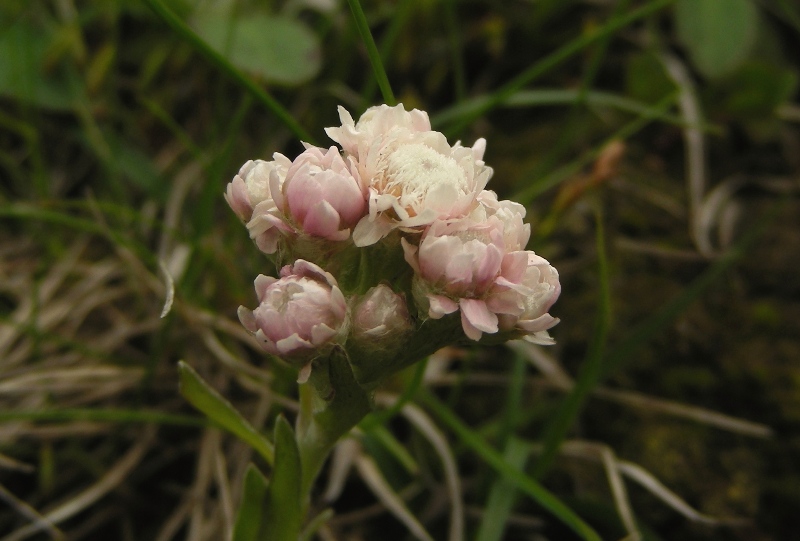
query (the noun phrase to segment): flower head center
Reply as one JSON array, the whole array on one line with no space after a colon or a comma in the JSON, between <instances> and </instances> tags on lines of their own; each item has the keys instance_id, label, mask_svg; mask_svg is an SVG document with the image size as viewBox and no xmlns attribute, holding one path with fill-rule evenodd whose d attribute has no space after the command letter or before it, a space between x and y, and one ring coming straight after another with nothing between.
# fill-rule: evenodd
<instances>
[{"instance_id":1,"label":"flower head center","mask_svg":"<svg viewBox=\"0 0 800 541\"><path fill-rule=\"evenodd\" d=\"M383 192L391 194L404 200L405 203L412 205L422 202L429 192L444 185L450 186L455 189L459 196L468 193L467 179L464 171L452 157L444 155L424 144L415 144L401 145L387 156Z\"/></svg>"}]
</instances>

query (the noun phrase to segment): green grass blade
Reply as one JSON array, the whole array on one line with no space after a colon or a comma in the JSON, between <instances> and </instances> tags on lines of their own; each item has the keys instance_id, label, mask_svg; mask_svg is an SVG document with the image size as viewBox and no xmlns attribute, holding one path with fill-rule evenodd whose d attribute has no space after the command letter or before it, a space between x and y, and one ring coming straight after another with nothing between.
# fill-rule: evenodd
<instances>
[{"instance_id":1,"label":"green grass blade","mask_svg":"<svg viewBox=\"0 0 800 541\"><path fill-rule=\"evenodd\" d=\"M203 418L184 415L170 414L157 411L139 410L87 408L68 408L70 409L23 411L0 411L0 422L25 421L52 422L74 422L79 421L125 423L150 423L164 425L196 427L209 426L209 422Z\"/></svg>"},{"instance_id":2,"label":"green grass blade","mask_svg":"<svg viewBox=\"0 0 800 541\"><path fill-rule=\"evenodd\" d=\"M529 496L541 506L552 514L586 541L600 541L600 535L586 523L554 495L548 491L536 481L511 465L479 435L465 424L444 404L430 393L420 393L420 399L446 425L456 434L463 444L475 451L488 465L494 469L521 491Z\"/></svg>"},{"instance_id":3,"label":"green grass blade","mask_svg":"<svg viewBox=\"0 0 800 541\"><path fill-rule=\"evenodd\" d=\"M783 199L774 205L770 211L732 247L701 274L680 294L636 327L627 338L609 354L604 364L603 376L607 376L616 369L639 348L669 325L707 290L717 282L722 275L736 262L747 254L748 252L778 218L781 210L786 206L787 199Z\"/></svg>"},{"instance_id":4,"label":"green grass blade","mask_svg":"<svg viewBox=\"0 0 800 541\"><path fill-rule=\"evenodd\" d=\"M476 541L502 541L505 527L516 500L516 489L508 479L500 477L492 486L482 520L477 534ZM503 458L509 465L518 470L522 470L530 453L530 445L515 438L511 438L508 443Z\"/></svg>"},{"instance_id":5,"label":"green grass blade","mask_svg":"<svg viewBox=\"0 0 800 541\"><path fill-rule=\"evenodd\" d=\"M359 0L347 0L353 14L355 22L364 44L377 82L383 96L384 102L389 105L395 105L396 101L383 65L380 54L378 50Z\"/></svg>"},{"instance_id":6,"label":"green grass blade","mask_svg":"<svg viewBox=\"0 0 800 541\"><path fill-rule=\"evenodd\" d=\"M669 124L682 127L696 127L707 133L722 134L721 128L715 124L704 123L697 125L688 122L680 116L668 113L663 109L620 95L602 91L590 91L586 92L585 101L588 105L598 107L607 107L644 117L648 117ZM523 90L515 93L505 102L501 106L505 108L515 108L545 106L572 105L581 99L579 90L571 89L538 89L534 90ZM479 96L456 104L437 113L431 117L432 126L437 127L453 122L463 115L476 111L489 100L489 96Z\"/></svg>"},{"instance_id":7,"label":"green grass blade","mask_svg":"<svg viewBox=\"0 0 800 541\"><path fill-rule=\"evenodd\" d=\"M599 295L595 326L581 371L574 387L561 403L558 409L546 426L543 437L543 451L534 465L531 475L538 479L548 470L556 456L560 446L579 413L588 395L600 381L602 374L605 348L610 324L611 304L610 283L602 215L599 207L596 211L596 245L598 264Z\"/></svg>"},{"instance_id":8,"label":"green grass blade","mask_svg":"<svg viewBox=\"0 0 800 541\"><path fill-rule=\"evenodd\" d=\"M179 361L180 392L193 406L208 416L211 420L249 444L254 449L272 466L274 459L274 450L273 445L233 408L233 406L211 387L185 362Z\"/></svg>"},{"instance_id":9,"label":"green grass blade","mask_svg":"<svg viewBox=\"0 0 800 541\"><path fill-rule=\"evenodd\" d=\"M546 176L529 183L527 187L516 193L511 199L524 205L529 203L539 195L577 173L584 167L596 159L605 147L614 140L625 140L649 124L655 117L649 114L645 114L626 124L611 136L607 138L590 151ZM666 97L657 104L655 108L665 111L675 98L675 94Z\"/></svg>"},{"instance_id":10,"label":"green grass blade","mask_svg":"<svg viewBox=\"0 0 800 541\"><path fill-rule=\"evenodd\" d=\"M175 34L186 41L209 61L248 92L259 102L274 114L288 128L300 139L313 144L314 140L284 107L262 88L245 75L201 38L160 0L142 0Z\"/></svg>"},{"instance_id":11,"label":"green grass blade","mask_svg":"<svg viewBox=\"0 0 800 541\"><path fill-rule=\"evenodd\" d=\"M479 107L462 117L453 125L446 130L449 135L457 134L479 117L502 104L511 96L541 76L592 44L621 29L636 21L651 15L671 4L674 0L655 0L623 16L612 20L593 32L575 39L552 53L530 67L496 91Z\"/></svg>"}]
</instances>

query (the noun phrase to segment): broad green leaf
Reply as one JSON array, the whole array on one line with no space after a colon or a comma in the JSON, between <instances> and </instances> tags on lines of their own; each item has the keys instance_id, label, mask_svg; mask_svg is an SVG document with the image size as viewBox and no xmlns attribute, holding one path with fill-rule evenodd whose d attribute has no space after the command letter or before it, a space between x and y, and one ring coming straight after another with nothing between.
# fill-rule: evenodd
<instances>
[{"instance_id":1,"label":"broad green leaf","mask_svg":"<svg viewBox=\"0 0 800 541\"><path fill-rule=\"evenodd\" d=\"M776 108L791 99L798 87L798 76L795 70L761 61L751 61L746 63L730 77L721 82L715 94L715 102L728 113L741 117L763 118L772 116Z\"/></svg>"},{"instance_id":2,"label":"broad green leaf","mask_svg":"<svg viewBox=\"0 0 800 541\"><path fill-rule=\"evenodd\" d=\"M204 9L196 11L192 18L193 26L199 35L213 48L239 69L256 75L267 81L289 85L296 85L307 81L315 76L319 69L321 54L317 37L300 22L287 17L262 14L252 14L238 13L232 16L225 16L212 9Z\"/></svg>"},{"instance_id":3,"label":"broad green leaf","mask_svg":"<svg viewBox=\"0 0 800 541\"><path fill-rule=\"evenodd\" d=\"M214 422L238 437L253 447L270 465L274 462L274 450L272 444L235 410L232 405L210 386L185 362L179 361L180 392L193 406L205 414Z\"/></svg>"},{"instance_id":4,"label":"broad green leaf","mask_svg":"<svg viewBox=\"0 0 800 541\"><path fill-rule=\"evenodd\" d=\"M673 93L676 88L675 84L665 72L663 64L656 55L645 53L636 53L627 58L625 74L625 84L627 96L644 103L654 103Z\"/></svg>"},{"instance_id":5,"label":"broad green leaf","mask_svg":"<svg viewBox=\"0 0 800 541\"><path fill-rule=\"evenodd\" d=\"M9 97L47 109L56 110L68 110L72 108L73 101L69 86L64 78L59 76L57 71L45 70L45 54L52 40L52 33L32 24L23 18L19 18L14 24L0 28L0 78L0 96Z\"/></svg>"},{"instance_id":6,"label":"broad green leaf","mask_svg":"<svg viewBox=\"0 0 800 541\"><path fill-rule=\"evenodd\" d=\"M268 496L264 522L262 530L267 533L263 541L297 541L300 534L303 518L304 505L301 485L302 477L300 455L294 433L288 421L281 415L277 420L274 433L275 449L275 461L268 491Z\"/></svg>"},{"instance_id":7,"label":"broad green leaf","mask_svg":"<svg viewBox=\"0 0 800 541\"><path fill-rule=\"evenodd\" d=\"M246 472L242 495L242 499L234 527L232 541L259 541L265 504L269 483L256 466L250 464Z\"/></svg>"},{"instance_id":8,"label":"broad green leaf","mask_svg":"<svg viewBox=\"0 0 800 541\"><path fill-rule=\"evenodd\" d=\"M694 64L701 73L710 78L716 78L731 73L747 58L755 43L759 24L759 15L756 5L750 0L677 0L675 12L675 19L678 38L686 48Z\"/></svg>"}]
</instances>

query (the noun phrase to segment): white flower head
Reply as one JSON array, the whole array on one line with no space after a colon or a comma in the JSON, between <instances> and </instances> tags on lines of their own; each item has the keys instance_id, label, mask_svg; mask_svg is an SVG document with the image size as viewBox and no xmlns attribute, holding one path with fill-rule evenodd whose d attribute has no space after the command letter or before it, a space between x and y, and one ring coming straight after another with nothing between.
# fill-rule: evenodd
<instances>
[{"instance_id":1,"label":"white flower head","mask_svg":"<svg viewBox=\"0 0 800 541\"><path fill-rule=\"evenodd\" d=\"M482 159L486 141L480 138L472 148L464 147L458 142L451 147L442 133L430 130L427 114L417 110L405 111L402 105L391 107L385 106L370 108L356 124L347 112L340 108L342 127L326 129L330 137L341 144L347 154L355 159L359 174L368 188L369 214L361 219L352 233L356 246L367 246L375 243L394 229L418 229L438 219L443 220L463 217L476 207L478 194L482 191L492 174L492 169L485 165Z\"/></svg>"}]
</instances>

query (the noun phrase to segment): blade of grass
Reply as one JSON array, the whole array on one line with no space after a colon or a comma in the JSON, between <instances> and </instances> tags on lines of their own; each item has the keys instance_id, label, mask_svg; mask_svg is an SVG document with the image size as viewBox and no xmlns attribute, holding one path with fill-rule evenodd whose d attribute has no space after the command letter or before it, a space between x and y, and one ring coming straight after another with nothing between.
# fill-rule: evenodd
<instances>
[{"instance_id":1,"label":"blade of grass","mask_svg":"<svg viewBox=\"0 0 800 541\"><path fill-rule=\"evenodd\" d=\"M552 514L586 541L600 541L601 536L554 495L548 491L532 478L511 465L477 433L461 421L451 409L430 393L420 393L421 402L435 413L437 417L457 435L461 442L474 451L489 465L520 490L529 496L541 506Z\"/></svg>"},{"instance_id":2,"label":"blade of grass","mask_svg":"<svg viewBox=\"0 0 800 541\"><path fill-rule=\"evenodd\" d=\"M491 488L483 517L477 534L476 541L500 541L505 531L505 527L516 500L516 491L514 485L507 479L499 477ZM509 465L518 470L522 470L530 453L530 445L515 438L511 438L506 446L503 458Z\"/></svg>"},{"instance_id":3,"label":"blade of grass","mask_svg":"<svg viewBox=\"0 0 800 541\"><path fill-rule=\"evenodd\" d=\"M599 298L594 329L579 376L572 390L561 403L558 409L545 428L543 436L543 451L535 463L531 475L535 478L541 478L551 465L557 454L560 446L588 396L601 379L602 374L605 348L610 322L611 302L609 272L606 251L602 212L598 203L595 214L596 220L596 245L598 264Z\"/></svg>"},{"instance_id":4,"label":"blade of grass","mask_svg":"<svg viewBox=\"0 0 800 541\"><path fill-rule=\"evenodd\" d=\"M753 227L732 247L702 273L680 294L638 325L622 343L609 353L603 365L603 377L607 376L615 370L639 348L669 325L722 276L730 267L747 253L765 233L770 226L777 220L788 199L784 198L775 204L757 224Z\"/></svg>"},{"instance_id":5,"label":"blade of grass","mask_svg":"<svg viewBox=\"0 0 800 541\"><path fill-rule=\"evenodd\" d=\"M619 95L602 91L587 91L585 99L587 104L591 106L616 108L621 111L647 117L681 127L693 126L712 134L721 134L723 130L718 126L713 124L705 123L695 126L687 122L680 116L667 113L661 108ZM544 106L571 105L580 99L580 91L573 89L538 89L534 90L523 90L514 94L505 102L501 106L505 108L514 108ZM460 116L476 110L490 99L486 96L481 96L460 102L435 114L431 119L432 126L436 128L455 120Z\"/></svg>"},{"instance_id":6,"label":"blade of grass","mask_svg":"<svg viewBox=\"0 0 800 541\"><path fill-rule=\"evenodd\" d=\"M248 92L259 102L269 110L291 131L300 139L313 144L314 140L279 102L234 66L223 56L210 46L160 0L142 0L174 33L187 42L215 66Z\"/></svg>"},{"instance_id":7,"label":"blade of grass","mask_svg":"<svg viewBox=\"0 0 800 541\"><path fill-rule=\"evenodd\" d=\"M451 55L453 73L455 98L457 102L461 102L467 94L466 81L464 65L462 41L456 8L456 4L457 0L446 0L442 6L444 23Z\"/></svg>"},{"instance_id":8,"label":"blade of grass","mask_svg":"<svg viewBox=\"0 0 800 541\"><path fill-rule=\"evenodd\" d=\"M608 144L615 140L625 140L643 128L655 118L649 114L644 114L625 125L590 151L546 176L540 179L536 179L525 188L515 194L512 199L523 204L528 204L537 196L578 172L584 167L593 161ZM663 98L655 107L664 111L674 100L675 94Z\"/></svg>"},{"instance_id":9,"label":"blade of grass","mask_svg":"<svg viewBox=\"0 0 800 541\"><path fill-rule=\"evenodd\" d=\"M379 48L380 56L383 62L388 58L390 53L393 49L401 31L407 22L416 4L416 0L402 0L392 11L391 19L388 24L388 28L384 31ZM372 103L375 90L378 86L378 82L377 78L369 78L363 87L361 93L363 105L365 107Z\"/></svg>"},{"instance_id":10,"label":"blade of grass","mask_svg":"<svg viewBox=\"0 0 800 541\"><path fill-rule=\"evenodd\" d=\"M485 103L460 119L447 129L446 133L450 136L456 135L477 118L504 103L511 96L542 75L592 44L636 21L653 14L671 4L675 0L656 0L607 23L595 31L575 39L534 64L490 95Z\"/></svg>"},{"instance_id":11,"label":"blade of grass","mask_svg":"<svg viewBox=\"0 0 800 541\"><path fill-rule=\"evenodd\" d=\"M151 423L163 425L202 427L209 426L209 422L203 418L184 415L170 414L156 411L138 410L85 408L72 408L68 409L25 411L0 411L0 422L25 421L52 422L74 422L79 421L125 423Z\"/></svg>"},{"instance_id":12,"label":"blade of grass","mask_svg":"<svg viewBox=\"0 0 800 541\"><path fill-rule=\"evenodd\" d=\"M395 105L396 101L393 93L378 50L359 0L348 0L357 28L364 44L376 79L385 103L391 106ZM149 2L156 0L145 0Z\"/></svg>"},{"instance_id":13,"label":"blade of grass","mask_svg":"<svg viewBox=\"0 0 800 541\"><path fill-rule=\"evenodd\" d=\"M580 126L585 125L585 118L588 92L593 84L604 58L613 34L607 34L597 42L589 54L589 59L579 86L576 98L571 107L554 142L538 164L534 167L532 176L539 177L541 173L550 170L564 158L572 148L580 148L581 142ZM618 19L628 7L630 0L620 0L615 3L609 20L612 22Z\"/></svg>"}]
</instances>

